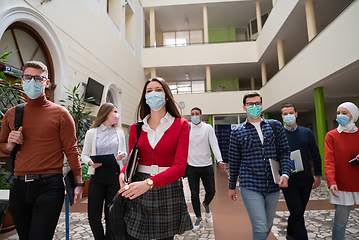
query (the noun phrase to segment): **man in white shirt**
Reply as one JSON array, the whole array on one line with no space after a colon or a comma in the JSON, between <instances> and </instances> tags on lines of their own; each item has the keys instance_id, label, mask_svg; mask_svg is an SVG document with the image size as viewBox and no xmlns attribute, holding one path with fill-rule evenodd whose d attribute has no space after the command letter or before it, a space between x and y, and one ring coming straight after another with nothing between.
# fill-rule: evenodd
<instances>
[{"instance_id":1,"label":"man in white shirt","mask_svg":"<svg viewBox=\"0 0 359 240\"><path fill-rule=\"evenodd\" d=\"M222 158L217 139L214 130L211 125L202 122L202 112L200 108L196 107L191 110L190 138L187 171L188 180L191 192L191 200L193 208L197 218L194 225L193 230L198 231L202 225L202 223L199 195L200 188L199 186L201 178L206 192L204 201L202 202L202 206L204 207L207 218L211 218L212 214L209 208L209 205L215 194L215 188L214 173L212 163L211 148L221 171L224 172L226 168Z\"/></svg>"}]
</instances>

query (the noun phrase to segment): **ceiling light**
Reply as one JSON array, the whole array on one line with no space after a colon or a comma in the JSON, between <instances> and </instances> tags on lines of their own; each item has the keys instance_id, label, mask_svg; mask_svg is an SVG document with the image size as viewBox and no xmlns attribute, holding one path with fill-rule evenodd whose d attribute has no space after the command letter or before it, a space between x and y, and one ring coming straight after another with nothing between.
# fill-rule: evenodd
<instances>
[{"instance_id":1,"label":"ceiling light","mask_svg":"<svg viewBox=\"0 0 359 240\"><path fill-rule=\"evenodd\" d=\"M187 73L185 73L185 76L187 80L191 79L189 78L189 74Z\"/></svg>"},{"instance_id":2,"label":"ceiling light","mask_svg":"<svg viewBox=\"0 0 359 240\"><path fill-rule=\"evenodd\" d=\"M188 17L186 15L185 20L185 25L187 28L188 24Z\"/></svg>"}]
</instances>

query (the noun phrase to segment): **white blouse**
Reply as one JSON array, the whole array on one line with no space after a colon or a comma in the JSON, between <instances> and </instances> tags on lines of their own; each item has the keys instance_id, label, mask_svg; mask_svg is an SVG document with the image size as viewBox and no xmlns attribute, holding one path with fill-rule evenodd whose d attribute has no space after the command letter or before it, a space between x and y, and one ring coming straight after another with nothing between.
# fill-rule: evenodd
<instances>
[{"instance_id":1,"label":"white blouse","mask_svg":"<svg viewBox=\"0 0 359 240\"><path fill-rule=\"evenodd\" d=\"M166 131L173 123L175 119L176 118L172 116L167 112L165 116L160 120L160 124L156 129L156 130L151 129L147 122L149 117L150 117L150 114L149 114L143 119L143 123L142 130L146 132L147 132L148 139L151 146L154 148L160 140Z\"/></svg>"}]
</instances>

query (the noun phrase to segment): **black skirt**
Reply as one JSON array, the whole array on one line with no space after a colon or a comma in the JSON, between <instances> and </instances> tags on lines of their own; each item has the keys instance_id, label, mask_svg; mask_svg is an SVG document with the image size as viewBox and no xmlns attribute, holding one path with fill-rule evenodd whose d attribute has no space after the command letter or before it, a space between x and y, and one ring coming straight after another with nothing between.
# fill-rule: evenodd
<instances>
[{"instance_id":1,"label":"black skirt","mask_svg":"<svg viewBox=\"0 0 359 240\"><path fill-rule=\"evenodd\" d=\"M168 185L161 187L154 187L135 199L127 201L124 220L126 224L128 234L138 239L148 240L151 239L161 239L184 233L184 232L192 229L193 227L188 211L184 196L183 190L182 179L179 179ZM132 180L135 181L141 181L151 177L149 174L141 173L137 172Z\"/></svg>"}]
</instances>

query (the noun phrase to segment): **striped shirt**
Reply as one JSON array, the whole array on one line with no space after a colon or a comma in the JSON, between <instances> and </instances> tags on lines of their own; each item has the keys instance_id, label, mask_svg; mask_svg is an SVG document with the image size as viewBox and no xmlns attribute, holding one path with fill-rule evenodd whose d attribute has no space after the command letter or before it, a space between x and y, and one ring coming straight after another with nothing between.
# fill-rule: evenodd
<instances>
[{"instance_id":1,"label":"striped shirt","mask_svg":"<svg viewBox=\"0 0 359 240\"><path fill-rule=\"evenodd\" d=\"M231 131L229 151L229 164L230 172L229 189L235 189L238 175L240 179L240 186L261 193L272 193L278 191L279 189L278 185L274 183L269 162L269 159L273 159L280 162L282 174L286 174L290 177L290 150L287 139L285 135L283 127L280 122L275 120L277 129L278 139L279 156L277 156L275 136L269 122L263 118L259 125L263 134L263 145L260 139L257 131L254 125L247 121L238 126Z\"/></svg>"}]
</instances>

